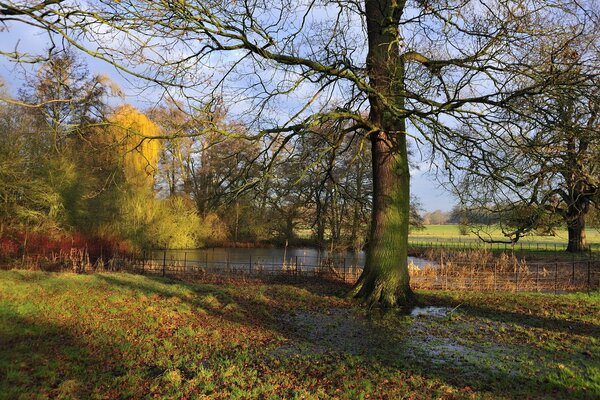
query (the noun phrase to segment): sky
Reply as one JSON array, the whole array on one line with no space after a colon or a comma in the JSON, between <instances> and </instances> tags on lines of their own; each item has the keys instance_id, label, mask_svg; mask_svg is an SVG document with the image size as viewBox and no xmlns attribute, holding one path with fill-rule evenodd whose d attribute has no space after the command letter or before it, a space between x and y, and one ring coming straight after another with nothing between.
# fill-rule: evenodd
<instances>
[{"instance_id":1,"label":"sky","mask_svg":"<svg viewBox=\"0 0 600 400\"><path fill-rule=\"evenodd\" d=\"M429 173L427 164L422 163L419 169L414 169L411 173L411 195L416 196L425 212L437 210L450 211L456 202L454 198L438 184L434 176ZM139 90L136 85L114 67L105 62L82 54L82 59L86 62L91 75L102 74L107 75L123 89L125 96L121 101L132 104L141 109L146 109L152 106L155 102L157 95ZM19 24L11 26L8 30L0 31L0 51L11 51L18 48L22 51L38 52L48 47L48 39L47 35L28 25ZM0 54L0 78L6 83L10 93L15 94L22 84L27 69L32 70L31 66L27 66L16 64Z\"/></svg>"},{"instance_id":2,"label":"sky","mask_svg":"<svg viewBox=\"0 0 600 400\"><path fill-rule=\"evenodd\" d=\"M429 212L437 210L450 211L456 203L456 201L451 194L439 185L434 176L426 170L413 170L411 176L411 194L417 198L421 204L422 208L425 212Z\"/></svg>"}]
</instances>

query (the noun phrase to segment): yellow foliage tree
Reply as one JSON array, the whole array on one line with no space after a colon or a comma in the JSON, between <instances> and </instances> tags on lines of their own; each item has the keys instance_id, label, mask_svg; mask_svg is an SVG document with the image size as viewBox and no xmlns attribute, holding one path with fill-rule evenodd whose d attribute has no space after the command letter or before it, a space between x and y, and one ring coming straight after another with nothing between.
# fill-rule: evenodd
<instances>
[{"instance_id":1,"label":"yellow foliage tree","mask_svg":"<svg viewBox=\"0 0 600 400\"><path fill-rule=\"evenodd\" d=\"M145 115L134 107L130 105L123 105L117 109L113 115L109 118L110 130L113 139L123 151L123 166L125 177L128 183L142 187L152 187L154 182L154 176L157 170L160 154L160 142L156 137L160 135L160 128Z\"/></svg>"}]
</instances>

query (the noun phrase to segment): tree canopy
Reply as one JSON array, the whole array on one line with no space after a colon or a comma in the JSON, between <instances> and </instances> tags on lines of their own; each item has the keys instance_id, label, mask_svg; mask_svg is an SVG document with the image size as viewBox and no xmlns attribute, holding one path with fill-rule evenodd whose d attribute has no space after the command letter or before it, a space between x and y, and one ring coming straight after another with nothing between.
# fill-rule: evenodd
<instances>
[{"instance_id":1,"label":"tree canopy","mask_svg":"<svg viewBox=\"0 0 600 400\"><path fill-rule=\"evenodd\" d=\"M17 20L47 29L51 38L61 40L134 76L199 110L218 99L231 106L231 114L247 128L236 136L263 143L263 154L274 161L299 139L331 121L341 121L353 142L370 144L373 180L372 208L366 267L352 294L368 303L392 306L411 303L407 264L407 240L410 210L408 144L411 139L422 145L427 144L451 165L454 148L445 145L449 139L469 137L458 133L461 127L496 122L489 118L529 95L544 92L567 71L557 70L549 75L540 75L531 58L543 42L549 55L560 51L571 41L598 25L593 2L573 2L565 0L531 0L503 1L463 0L423 1L367 0L363 2L329 1L271 1L255 0L239 2L199 1L154 2L134 0L82 2L51 0L33 6L10 2L0 10L3 21ZM318 154L340 153L343 146L313 148ZM277 163L266 161L264 170L268 174Z\"/></svg>"}]
</instances>

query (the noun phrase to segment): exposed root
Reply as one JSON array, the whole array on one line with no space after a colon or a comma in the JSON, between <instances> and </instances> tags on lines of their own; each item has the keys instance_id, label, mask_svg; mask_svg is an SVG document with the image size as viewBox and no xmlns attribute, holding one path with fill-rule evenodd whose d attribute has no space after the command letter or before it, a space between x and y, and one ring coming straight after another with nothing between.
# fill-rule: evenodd
<instances>
[{"instance_id":1,"label":"exposed root","mask_svg":"<svg viewBox=\"0 0 600 400\"><path fill-rule=\"evenodd\" d=\"M415 300L414 295L410 287L402 285L393 285L380 279L370 278L366 276L362 276L353 288L348 292L348 297L356 299L367 305L370 309L375 307L388 308L406 307L413 305Z\"/></svg>"}]
</instances>

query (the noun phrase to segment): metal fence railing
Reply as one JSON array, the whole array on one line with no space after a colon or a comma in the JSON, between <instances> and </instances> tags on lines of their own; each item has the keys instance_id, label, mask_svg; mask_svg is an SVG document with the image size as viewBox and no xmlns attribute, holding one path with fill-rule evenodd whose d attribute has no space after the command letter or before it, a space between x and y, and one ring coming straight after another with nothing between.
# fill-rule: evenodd
<instances>
[{"instance_id":1,"label":"metal fence railing","mask_svg":"<svg viewBox=\"0 0 600 400\"><path fill-rule=\"evenodd\" d=\"M211 260L207 259L188 259L187 254L183 257L167 256L166 252L147 257L117 257L109 259L99 259L92 261L84 252L72 252L47 262L40 259L22 265L23 268L84 273L120 271L139 274L187 279L209 279L217 277L239 278L292 277L317 277L336 280L354 284L364 269L355 260L342 257L294 257L279 259L272 257L249 257L243 260L239 259ZM442 259L417 266L410 262L409 269L412 287L417 289L491 291L533 291L554 292L599 290L600 286L600 260L574 260L566 262L541 262L531 263L515 258L500 258L495 260L480 262L458 262L447 259Z\"/></svg>"},{"instance_id":2,"label":"metal fence railing","mask_svg":"<svg viewBox=\"0 0 600 400\"><path fill-rule=\"evenodd\" d=\"M495 242L490 243L474 238L426 238L420 237L418 238L409 238L409 247L416 249L421 249L442 248L460 250L484 250L511 252L529 252L533 251L554 252L564 252L566 248L567 244L563 242L548 242L520 241L514 244ZM581 255L588 258L595 254L600 253L600 245L596 243L589 243L587 252Z\"/></svg>"}]
</instances>

